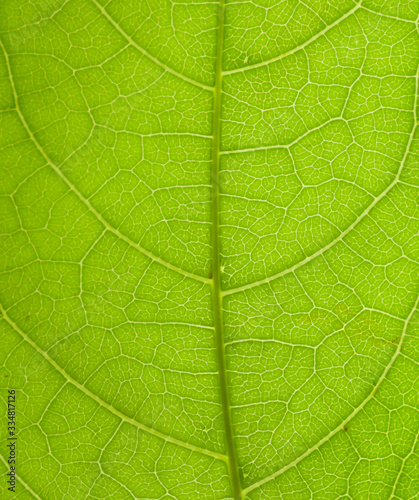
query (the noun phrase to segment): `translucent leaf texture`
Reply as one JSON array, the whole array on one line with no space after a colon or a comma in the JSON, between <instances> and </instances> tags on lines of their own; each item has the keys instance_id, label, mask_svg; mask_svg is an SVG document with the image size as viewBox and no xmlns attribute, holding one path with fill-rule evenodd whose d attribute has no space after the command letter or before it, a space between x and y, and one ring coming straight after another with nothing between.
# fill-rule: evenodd
<instances>
[{"instance_id":1,"label":"translucent leaf texture","mask_svg":"<svg viewBox=\"0 0 419 500\"><path fill-rule=\"evenodd\" d=\"M0 385L18 391L18 499L326 500L410 500L419 497L418 393L419 331L419 132L418 128L419 2L415 0L303 0L220 0L2 0L0 7L1 320ZM0 427L2 478L7 470L5 424ZM1 498L8 498L5 479L0 485Z\"/></svg>"}]
</instances>

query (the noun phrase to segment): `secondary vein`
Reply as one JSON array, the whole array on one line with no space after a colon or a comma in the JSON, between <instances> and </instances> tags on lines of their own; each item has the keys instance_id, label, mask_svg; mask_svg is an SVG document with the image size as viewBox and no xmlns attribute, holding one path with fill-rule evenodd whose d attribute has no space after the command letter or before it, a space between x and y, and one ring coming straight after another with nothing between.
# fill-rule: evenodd
<instances>
[{"instance_id":1,"label":"secondary vein","mask_svg":"<svg viewBox=\"0 0 419 500\"><path fill-rule=\"evenodd\" d=\"M149 434L184 448L212 457L212 458L225 461L225 455L206 449L200 447L173 437L148 426L130 417L107 402L92 392L84 385L79 382L58 364L55 360L24 332L19 327L8 315L6 310L0 305L0 319L4 319L16 333L47 361L63 378L66 382L64 383L69 383L81 391L91 399L118 417L123 421L128 423L140 429Z\"/></svg>"},{"instance_id":2,"label":"secondary vein","mask_svg":"<svg viewBox=\"0 0 419 500\"><path fill-rule=\"evenodd\" d=\"M367 217L374 208L400 181L401 176L412 146L419 124L418 110L419 104L419 65L416 72L416 79L415 100L413 110L414 121L407 143L405 151L398 170L393 180L365 209L352 223L333 240L317 251L292 266L265 278L240 286L227 290L221 293L224 296L251 289L260 285L266 284L287 274L292 273L301 267L323 254L339 242L343 240L345 236L353 230L363 220Z\"/></svg>"},{"instance_id":3,"label":"secondary vein","mask_svg":"<svg viewBox=\"0 0 419 500\"><path fill-rule=\"evenodd\" d=\"M336 427L332 430L323 438L293 461L282 468L250 486L246 488L243 492L245 496L253 490L274 479L288 470L299 464L302 460L321 447L324 443L328 441L348 424L357 414L361 412L368 402L374 398L401 351L406 333L411 320L419 305L419 295L418 295L412 308L406 320L405 320L400 340L394 353L390 361L384 370L380 377L367 397L363 400L361 404Z\"/></svg>"},{"instance_id":4,"label":"secondary vein","mask_svg":"<svg viewBox=\"0 0 419 500\"><path fill-rule=\"evenodd\" d=\"M214 88L192 79L186 76L172 68L167 65L158 59L148 52L136 42L129 34L125 32L119 24L112 18L108 12L97 0L93 0L93 2L100 11L118 32L124 37L127 42L138 50L144 55L166 71L187 82L195 86L200 87L206 90L213 91Z\"/></svg>"},{"instance_id":5,"label":"secondary vein","mask_svg":"<svg viewBox=\"0 0 419 500\"><path fill-rule=\"evenodd\" d=\"M206 283L210 283L210 280L204 277L188 271L174 265L158 256L140 245L113 227L94 207L91 203L63 173L57 164L54 163L39 142L29 125L21 109L19 102L19 97L17 93L9 59L9 55L0 38L0 48L4 55L15 104L15 109L29 137L34 145L46 162L66 184L70 189L106 229L114 234L120 239L124 241L129 245L133 247L152 260L177 273L193 279L200 282Z\"/></svg>"}]
</instances>

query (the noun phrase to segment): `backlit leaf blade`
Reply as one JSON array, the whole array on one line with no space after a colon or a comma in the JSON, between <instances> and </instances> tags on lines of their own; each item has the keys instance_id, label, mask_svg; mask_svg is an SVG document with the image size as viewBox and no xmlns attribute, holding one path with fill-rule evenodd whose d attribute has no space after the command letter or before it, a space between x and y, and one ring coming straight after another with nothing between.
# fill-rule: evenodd
<instances>
[{"instance_id":1,"label":"backlit leaf blade","mask_svg":"<svg viewBox=\"0 0 419 500\"><path fill-rule=\"evenodd\" d=\"M36 2L6 0L0 8L1 252L0 386L17 390L18 470L15 498L222 499L410 499L418 497L418 386L419 200L417 108L419 52L416 2L257 2L56 0ZM0 490L7 495L7 427L0 428L2 480Z\"/></svg>"}]
</instances>

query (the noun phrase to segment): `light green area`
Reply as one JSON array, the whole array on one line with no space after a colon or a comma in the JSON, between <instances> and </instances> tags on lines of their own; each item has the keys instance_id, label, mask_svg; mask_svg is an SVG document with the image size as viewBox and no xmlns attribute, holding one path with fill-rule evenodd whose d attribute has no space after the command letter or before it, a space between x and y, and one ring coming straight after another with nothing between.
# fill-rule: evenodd
<instances>
[{"instance_id":1,"label":"light green area","mask_svg":"<svg viewBox=\"0 0 419 500\"><path fill-rule=\"evenodd\" d=\"M3 0L0 6L0 381L2 422L0 426L0 498L55 500L114 499L171 500L411 500L419 497L419 295L419 131L418 127L419 3L415 0L312 1L102 0ZM17 389L18 482L15 496L6 490L6 389Z\"/></svg>"}]
</instances>

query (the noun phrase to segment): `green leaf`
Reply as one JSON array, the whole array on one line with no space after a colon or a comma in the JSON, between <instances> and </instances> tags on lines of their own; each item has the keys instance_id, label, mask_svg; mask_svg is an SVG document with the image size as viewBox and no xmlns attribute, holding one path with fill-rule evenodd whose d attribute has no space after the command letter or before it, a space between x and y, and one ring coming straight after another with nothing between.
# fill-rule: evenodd
<instances>
[{"instance_id":1,"label":"green leaf","mask_svg":"<svg viewBox=\"0 0 419 500\"><path fill-rule=\"evenodd\" d=\"M419 499L419 369L419 133L418 129L419 3L414 0L313 1L281 0L2 0L0 10L1 320L0 376L2 415L0 430L0 497L24 499L325 500ZM7 394L16 389L17 481L15 492L7 490L8 453Z\"/></svg>"}]
</instances>

